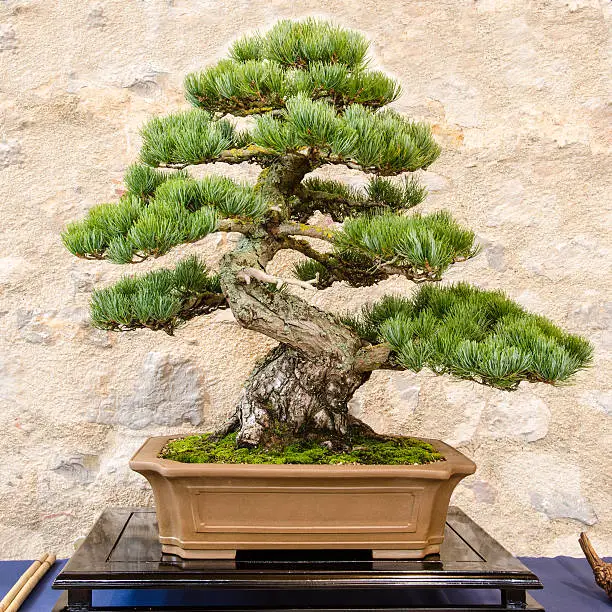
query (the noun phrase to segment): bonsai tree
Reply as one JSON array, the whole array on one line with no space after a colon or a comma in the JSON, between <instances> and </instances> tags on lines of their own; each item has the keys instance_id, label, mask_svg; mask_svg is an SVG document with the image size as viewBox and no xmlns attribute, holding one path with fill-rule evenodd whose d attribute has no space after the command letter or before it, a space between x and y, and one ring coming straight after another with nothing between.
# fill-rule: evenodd
<instances>
[{"instance_id":1,"label":"bonsai tree","mask_svg":"<svg viewBox=\"0 0 612 612\"><path fill-rule=\"evenodd\" d=\"M584 339L564 332L542 316L529 313L498 291L484 291L464 283L441 286L438 282L448 267L478 254L473 232L457 223L448 211L425 215L410 212L427 194L412 173L429 167L441 153L428 125L407 119L388 107L400 94L400 85L384 73L369 68L367 39L361 34L317 19L299 21L280 21L266 33L246 36L231 44L229 58L185 78L186 97L194 108L150 120L143 128L139 163L128 168L125 177L126 193L116 202L94 206L83 220L68 225L62 242L75 256L127 264L162 256L176 245L194 242L213 232L237 232L242 235L236 247L222 258L219 271L213 274L197 257L188 257L175 267L124 278L112 286L94 291L90 307L94 326L117 331L145 328L168 332L192 318L229 306L239 325L273 338L279 343L254 369L245 386L233 417L214 439L235 431L238 447L274 448L283 443L305 440L331 448L347 449L356 434L376 435L348 413L347 402L376 368L435 371L511 391L522 381L560 383L588 364L593 350ZM339 282L355 287L369 286L396 274L420 284L412 297L390 295L352 315L327 313L309 303L311 293ZM222 162L226 164L253 163L263 168L253 186L214 175L196 181L186 170L189 166ZM341 182L308 176L325 164L343 165L369 175L365 190L357 190ZM268 272L268 263L285 248L304 255L291 277L280 278ZM336 225L312 223L316 210L332 218ZM228 116L247 117L248 129L238 129Z\"/></svg>"}]
</instances>

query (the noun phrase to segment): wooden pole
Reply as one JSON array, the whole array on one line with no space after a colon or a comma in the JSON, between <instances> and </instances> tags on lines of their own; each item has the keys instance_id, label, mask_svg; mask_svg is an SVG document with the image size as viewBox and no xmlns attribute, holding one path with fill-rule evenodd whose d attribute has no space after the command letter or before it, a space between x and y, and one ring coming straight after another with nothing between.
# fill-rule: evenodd
<instances>
[{"instance_id":1,"label":"wooden pole","mask_svg":"<svg viewBox=\"0 0 612 612\"><path fill-rule=\"evenodd\" d=\"M16 612L50 567L55 563L56 555L46 553L33 563L27 571L23 574L15 585L2 601L2 607L0 607L0 612Z\"/></svg>"},{"instance_id":2,"label":"wooden pole","mask_svg":"<svg viewBox=\"0 0 612 612\"><path fill-rule=\"evenodd\" d=\"M36 560L30 566L21 576L15 584L0 602L0 612L4 612L5 610L26 582L36 571L46 559L49 553L45 553Z\"/></svg>"}]
</instances>

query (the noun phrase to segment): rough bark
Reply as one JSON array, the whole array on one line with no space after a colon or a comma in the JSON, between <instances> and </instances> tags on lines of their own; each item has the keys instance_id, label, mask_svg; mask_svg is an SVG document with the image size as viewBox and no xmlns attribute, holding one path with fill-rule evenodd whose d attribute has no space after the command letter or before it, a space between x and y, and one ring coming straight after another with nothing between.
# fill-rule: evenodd
<instances>
[{"instance_id":1,"label":"rough bark","mask_svg":"<svg viewBox=\"0 0 612 612\"><path fill-rule=\"evenodd\" d=\"M242 394L237 411L240 427L238 438L239 444L268 446L298 438L314 438L334 444L341 443L349 429L348 402L355 391L369 375L352 369L345 369L306 358L299 350L281 344L270 352L262 364L255 368Z\"/></svg>"},{"instance_id":2,"label":"rough bark","mask_svg":"<svg viewBox=\"0 0 612 612\"><path fill-rule=\"evenodd\" d=\"M359 337L327 313L309 304L298 296L257 281L246 282L240 273L246 268L259 268L263 270L274 252L274 245L267 245L265 240L243 238L236 249L224 257L220 273L222 288L237 322L244 327L264 334L301 351L308 358L330 363L336 363L350 370L361 345Z\"/></svg>"}]
</instances>

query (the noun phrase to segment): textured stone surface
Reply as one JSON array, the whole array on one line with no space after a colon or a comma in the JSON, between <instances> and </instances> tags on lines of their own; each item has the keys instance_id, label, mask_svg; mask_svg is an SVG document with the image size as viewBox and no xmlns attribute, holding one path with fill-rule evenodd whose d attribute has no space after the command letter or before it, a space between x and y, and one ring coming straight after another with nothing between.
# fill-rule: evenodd
<instances>
[{"instance_id":1,"label":"textured stone surface","mask_svg":"<svg viewBox=\"0 0 612 612\"><path fill-rule=\"evenodd\" d=\"M400 79L404 94L394 105L400 111L431 122L444 153L428 172L420 173L431 194L421 208L423 212L447 208L476 231L484 247L479 257L449 269L444 282L469 280L484 288L502 288L527 307L592 340L597 350L594 366L576 377L572 386L523 385L514 395L426 372L377 372L352 403L353 410L381 431L441 438L457 445L478 463L478 472L457 489L454 500L515 554L581 554L576 539L585 525L601 554L611 554L610 375L611 330L610 198L609 3L596 0L504 0L396 2L377 0L327 2L162 0L141 2L4 0L0 5L0 205L0 500L0 557L31 557L49 549L65 557L106 505L152 504L147 482L127 468L128 459L147 435L211 430L228 416L255 361L274 345L270 340L238 328L228 310L191 321L172 337L144 330L121 335L93 331L86 323L89 292L128 274L173 264L186 253L199 252L213 269L235 236L212 236L133 269L75 259L61 247L60 229L98 202L111 201L121 193L123 171L138 155L140 126L149 117L186 107L181 88L184 74L219 58L239 32L271 24L277 18L318 14L365 31L373 40L374 63ZM311 296L312 302L331 311L354 309L391 291L409 296L415 285L393 278L369 289L351 289L339 284ZM198 168L197 175L216 171L253 181L257 167ZM357 171L332 168L321 172L361 186L365 178ZM289 259L279 256L273 266L286 271Z\"/></svg>"},{"instance_id":2,"label":"textured stone surface","mask_svg":"<svg viewBox=\"0 0 612 612\"><path fill-rule=\"evenodd\" d=\"M580 467L553 454L529 453L527 455L513 458L503 469L503 481L510 490L515 492L518 500L544 514L551 519L567 518L576 520L587 525L594 525L598 519L590 503L583 497L581 484Z\"/></svg>"},{"instance_id":3,"label":"textured stone surface","mask_svg":"<svg viewBox=\"0 0 612 612\"><path fill-rule=\"evenodd\" d=\"M15 32L11 24L0 24L0 52L7 51L11 50L16 48L16 39Z\"/></svg>"},{"instance_id":4,"label":"textured stone surface","mask_svg":"<svg viewBox=\"0 0 612 612\"><path fill-rule=\"evenodd\" d=\"M551 412L545 402L531 393L528 383L521 383L517 391L501 395L497 394L489 400L481 418L482 435L494 439L502 439L510 437L517 437L532 442L545 437L547 433L551 416Z\"/></svg>"},{"instance_id":5,"label":"textured stone surface","mask_svg":"<svg viewBox=\"0 0 612 612\"><path fill-rule=\"evenodd\" d=\"M20 153L20 143L15 139L11 139L6 141L0 141L0 168L7 167L18 162Z\"/></svg>"},{"instance_id":6,"label":"textured stone surface","mask_svg":"<svg viewBox=\"0 0 612 612\"><path fill-rule=\"evenodd\" d=\"M134 430L139 430L153 424L160 425L175 426L187 423L196 426L201 424L203 419L203 409L206 403L206 395L202 370L193 360L174 358L167 353L151 352L146 355L131 396L118 397L114 394L103 400L91 420L101 423L122 425Z\"/></svg>"}]
</instances>

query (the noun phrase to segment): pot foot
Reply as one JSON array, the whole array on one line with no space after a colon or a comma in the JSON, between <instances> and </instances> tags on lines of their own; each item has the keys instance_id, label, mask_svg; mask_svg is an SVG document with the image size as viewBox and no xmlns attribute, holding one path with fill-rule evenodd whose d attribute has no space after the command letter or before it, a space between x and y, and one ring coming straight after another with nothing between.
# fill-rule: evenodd
<instances>
[{"instance_id":1,"label":"pot foot","mask_svg":"<svg viewBox=\"0 0 612 612\"><path fill-rule=\"evenodd\" d=\"M428 555L434 554L438 554L440 548L439 544L429 546L424 549L413 550L407 549L376 549L372 550L372 558L378 560L420 559Z\"/></svg>"},{"instance_id":2,"label":"pot foot","mask_svg":"<svg viewBox=\"0 0 612 612\"><path fill-rule=\"evenodd\" d=\"M178 556L184 559L205 559L216 560L214 559L233 560L236 556L236 550L207 549L203 550L190 549L186 549L176 546L163 544L162 547L162 552L166 554Z\"/></svg>"}]
</instances>

